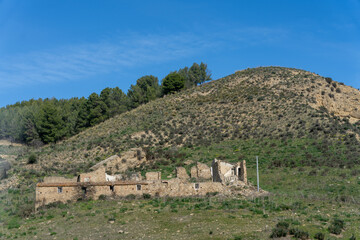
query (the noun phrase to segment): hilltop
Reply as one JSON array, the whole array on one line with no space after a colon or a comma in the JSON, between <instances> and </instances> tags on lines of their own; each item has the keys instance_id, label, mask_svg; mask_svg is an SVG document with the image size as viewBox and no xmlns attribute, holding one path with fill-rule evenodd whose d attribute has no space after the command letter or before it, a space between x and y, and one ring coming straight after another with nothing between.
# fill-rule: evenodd
<instances>
[{"instance_id":1,"label":"hilltop","mask_svg":"<svg viewBox=\"0 0 360 240\"><path fill-rule=\"evenodd\" d=\"M144 168L160 168L166 171L164 166L173 165L183 165L187 160L210 161L215 157L208 148L212 147L222 146L220 152L224 150L222 157L234 162L238 158L252 159L256 154L266 159L268 166L276 167L315 166L319 165L349 167L359 163L360 150L358 141L360 132L360 92L354 88L307 71L280 67L260 67L239 71L226 77L158 99L125 113L121 114L64 141L46 146L37 151L39 161L30 168L51 173L73 174L87 170L98 162L114 154L120 155L132 148L143 148L146 153L147 161L136 167L140 170ZM208 149L204 152L210 153L207 159L197 157L204 148Z\"/></svg>"}]
</instances>

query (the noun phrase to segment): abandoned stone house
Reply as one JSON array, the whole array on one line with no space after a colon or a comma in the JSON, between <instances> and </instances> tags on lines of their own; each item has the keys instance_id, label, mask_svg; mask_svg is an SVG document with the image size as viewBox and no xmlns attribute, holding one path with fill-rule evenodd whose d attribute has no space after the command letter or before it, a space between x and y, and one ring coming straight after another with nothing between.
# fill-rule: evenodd
<instances>
[{"instance_id":1,"label":"abandoned stone house","mask_svg":"<svg viewBox=\"0 0 360 240\"><path fill-rule=\"evenodd\" d=\"M146 172L145 179L138 173L125 178L123 175L108 175L104 166L99 167L91 172L83 173L72 179L61 177L45 177L44 180L36 185L36 199L35 208L56 202L61 202L65 203L79 199L97 199L102 195L110 197L124 197L131 194L138 195L148 194L161 197L166 196L174 197L189 196L200 196L208 193L217 192L226 195L232 194L232 186L243 186L247 185L247 173L245 160L234 165L215 159L210 167L202 163L198 163L192 167L189 175L184 167L176 167L176 178L165 180L161 179L161 172Z\"/></svg>"}]
</instances>

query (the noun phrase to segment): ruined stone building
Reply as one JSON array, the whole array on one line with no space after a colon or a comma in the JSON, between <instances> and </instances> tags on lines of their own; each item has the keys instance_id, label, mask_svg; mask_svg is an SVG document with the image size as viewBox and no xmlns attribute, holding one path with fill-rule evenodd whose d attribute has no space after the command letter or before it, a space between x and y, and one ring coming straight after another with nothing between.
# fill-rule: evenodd
<instances>
[{"instance_id":1,"label":"ruined stone building","mask_svg":"<svg viewBox=\"0 0 360 240\"><path fill-rule=\"evenodd\" d=\"M60 177L45 177L43 181L37 184L36 189L36 199L35 208L56 202L61 202L65 203L82 199L97 199L101 196L114 197L124 197L131 194L138 195L148 194L160 197L168 196L172 197L191 196L203 196L207 194L216 192L226 195L232 194L234 187L239 187L247 185L246 165L245 160L234 165L215 159L212 164L211 168L202 163L198 163L190 169L190 177L185 168L181 167L176 167L176 178L166 180L161 178L161 172L146 172L145 179L139 174L134 174L126 177L120 174L116 175L107 175L105 167L99 165L92 171L87 173L83 173L72 179Z\"/></svg>"}]
</instances>

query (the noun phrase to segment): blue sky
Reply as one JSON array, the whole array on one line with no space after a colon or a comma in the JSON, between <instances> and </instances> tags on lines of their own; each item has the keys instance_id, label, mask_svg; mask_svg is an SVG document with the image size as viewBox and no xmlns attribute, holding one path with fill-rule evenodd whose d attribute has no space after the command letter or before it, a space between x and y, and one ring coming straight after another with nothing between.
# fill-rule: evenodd
<instances>
[{"instance_id":1,"label":"blue sky","mask_svg":"<svg viewBox=\"0 0 360 240\"><path fill-rule=\"evenodd\" d=\"M93 92L99 93L105 87L120 87L124 92L143 75L155 75L161 79L171 71L203 61L207 63L214 79L219 78L249 67L268 66L279 66L300 68L326 76L360 89L360 0L303 0L299 1L283 0L192 1L138 1L52 0L0 0L0 107L20 101L35 98L64 98L88 96Z\"/></svg>"}]
</instances>

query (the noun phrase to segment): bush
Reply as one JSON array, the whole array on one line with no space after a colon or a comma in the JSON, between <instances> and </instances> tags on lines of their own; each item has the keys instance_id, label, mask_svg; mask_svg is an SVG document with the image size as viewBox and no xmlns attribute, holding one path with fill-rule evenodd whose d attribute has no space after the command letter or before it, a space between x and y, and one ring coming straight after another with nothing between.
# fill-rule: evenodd
<instances>
[{"instance_id":1,"label":"bush","mask_svg":"<svg viewBox=\"0 0 360 240\"><path fill-rule=\"evenodd\" d=\"M37 161L37 156L33 153L32 152L28 159L27 163L30 164L35 164Z\"/></svg>"},{"instance_id":2,"label":"bush","mask_svg":"<svg viewBox=\"0 0 360 240\"><path fill-rule=\"evenodd\" d=\"M314 239L320 240L324 240L325 239L325 235L324 234L319 232L320 233L316 233L314 237Z\"/></svg>"},{"instance_id":3,"label":"bush","mask_svg":"<svg viewBox=\"0 0 360 240\"><path fill-rule=\"evenodd\" d=\"M279 221L281 222L278 222L276 226L277 228L281 228L288 229L289 225L289 223L284 221Z\"/></svg>"},{"instance_id":4,"label":"bush","mask_svg":"<svg viewBox=\"0 0 360 240\"><path fill-rule=\"evenodd\" d=\"M286 237L288 230L283 228L279 228L277 227L273 229L271 234L270 237L271 238L273 238Z\"/></svg>"},{"instance_id":5,"label":"bush","mask_svg":"<svg viewBox=\"0 0 360 240\"><path fill-rule=\"evenodd\" d=\"M151 197L151 195L147 193L144 193L143 196L144 199L150 199Z\"/></svg>"},{"instance_id":6,"label":"bush","mask_svg":"<svg viewBox=\"0 0 360 240\"><path fill-rule=\"evenodd\" d=\"M101 200L106 200L107 199L106 195L102 194L101 194L98 199Z\"/></svg>"},{"instance_id":7,"label":"bush","mask_svg":"<svg viewBox=\"0 0 360 240\"><path fill-rule=\"evenodd\" d=\"M339 219L334 219L331 224L328 228L329 232L334 234L339 235L342 231L344 228L344 221Z\"/></svg>"},{"instance_id":8,"label":"bush","mask_svg":"<svg viewBox=\"0 0 360 240\"><path fill-rule=\"evenodd\" d=\"M325 79L328 84L330 84L332 82L332 78L328 77L325 78Z\"/></svg>"},{"instance_id":9,"label":"bush","mask_svg":"<svg viewBox=\"0 0 360 240\"><path fill-rule=\"evenodd\" d=\"M342 229L338 226L330 225L328 229L330 233L338 235L342 232Z\"/></svg>"},{"instance_id":10,"label":"bush","mask_svg":"<svg viewBox=\"0 0 360 240\"><path fill-rule=\"evenodd\" d=\"M295 234L294 232L294 236L295 238L305 240L309 238L309 233L301 230L296 229Z\"/></svg>"}]
</instances>

